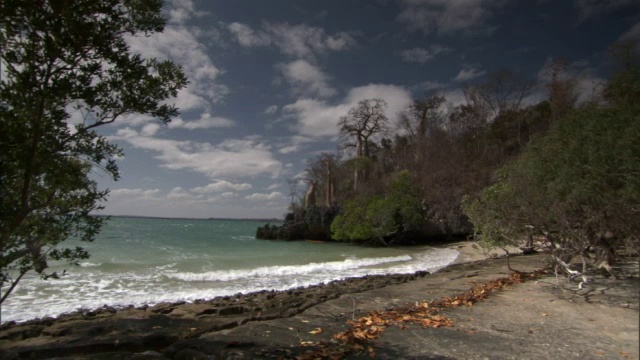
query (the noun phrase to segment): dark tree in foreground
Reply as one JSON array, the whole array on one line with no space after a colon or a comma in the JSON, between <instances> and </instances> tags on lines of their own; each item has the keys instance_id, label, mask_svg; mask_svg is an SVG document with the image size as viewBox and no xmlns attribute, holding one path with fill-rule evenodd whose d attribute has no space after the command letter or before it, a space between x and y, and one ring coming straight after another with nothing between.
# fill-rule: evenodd
<instances>
[{"instance_id":1,"label":"dark tree in foreground","mask_svg":"<svg viewBox=\"0 0 640 360\"><path fill-rule=\"evenodd\" d=\"M0 248L0 305L27 272L33 270L45 277L57 276L46 272L48 259L74 262L89 256L82 247L63 248L58 245L69 237L91 242L105 219L91 216L90 212L99 208L108 191L98 189L88 175L95 168L100 168L117 181L118 171L114 159L121 151L95 132L95 128L113 122L121 116L131 114L148 114L165 123L178 114L177 107L164 103L186 85L187 81L181 68L171 62L143 58L130 52L124 37L128 35L147 35L162 31L166 20L161 15L162 0L4 0L0 5L0 36L2 76L0 80ZM82 115L81 122L71 121L71 111Z\"/></svg>"}]
</instances>

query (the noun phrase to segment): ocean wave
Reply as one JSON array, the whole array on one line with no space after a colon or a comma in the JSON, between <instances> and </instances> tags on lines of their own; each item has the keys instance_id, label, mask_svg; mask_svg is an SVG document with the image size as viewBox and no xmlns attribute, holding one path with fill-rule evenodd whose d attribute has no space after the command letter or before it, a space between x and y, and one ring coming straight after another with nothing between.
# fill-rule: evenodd
<instances>
[{"instance_id":1,"label":"ocean wave","mask_svg":"<svg viewBox=\"0 0 640 360\"><path fill-rule=\"evenodd\" d=\"M54 316L80 308L89 309L97 308L106 304L117 307L130 305L139 306L145 304L152 305L165 301L190 301L264 290L285 290L298 287L314 285L347 278L379 274L412 273L420 270L433 272L453 262L458 255L457 251L449 249L429 249L408 255L366 258L349 258L338 261L309 263L304 265L270 266L248 269L206 271L201 273L187 272L177 272L180 264L176 263L149 266L144 270L122 271L122 265L115 271L105 271L110 264L106 261L98 268L90 266L82 272L71 272L55 281L45 281L34 275L24 280L3 306L3 321L23 321L37 317ZM203 287L199 282L210 282Z\"/></svg>"},{"instance_id":2,"label":"ocean wave","mask_svg":"<svg viewBox=\"0 0 640 360\"><path fill-rule=\"evenodd\" d=\"M100 263L82 262L78 264L80 265L78 266L83 267L97 267L103 265Z\"/></svg>"},{"instance_id":3,"label":"ocean wave","mask_svg":"<svg viewBox=\"0 0 640 360\"><path fill-rule=\"evenodd\" d=\"M253 269L214 271L199 273L193 273L193 272L169 274L168 277L185 281L230 281L248 278L278 276L286 276L310 274L341 272L345 270L349 270L372 266L397 262L411 261L412 257L408 255L379 258L353 259L347 259L340 261L317 263L312 263L301 265L275 266L260 267Z\"/></svg>"}]
</instances>

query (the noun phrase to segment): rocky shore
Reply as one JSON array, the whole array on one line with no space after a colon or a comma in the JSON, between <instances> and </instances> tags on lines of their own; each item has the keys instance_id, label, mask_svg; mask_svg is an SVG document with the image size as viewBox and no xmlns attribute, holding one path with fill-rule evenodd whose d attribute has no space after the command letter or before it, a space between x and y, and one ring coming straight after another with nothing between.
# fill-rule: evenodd
<instances>
[{"instance_id":1,"label":"rocky shore","mask_svg":"<svg viewBox=\"0 0 640 360\"><path fill-rule=\"evenodd\" d=\"M265 291L186 303L162 303L154 306L119 309L108 307L15 324L9 323L0 325L0 358L135 359L302 358L320 343L339 345L334 335L349 328L349 322L374 311L393 309L430 300L449 297L468 290L473 285L509 275L505 260L483 253L470 242L453 246L461 253L458 262L434 274L423 272L405 275L369 276L281 292ZM627 279L613 280L598 278L585 290L577 290L574 284L554 285L557 280L548 276L538 281L515 285L494 295L472 307L451 310L445 315L452 320L453 329L430 329L410 326L389 328L384 335L370 342L370 353L379 358L402 358L422 356L429 358L601 358L638 358L638 278L631 276ZM544 255L512 257L511 265L523 272L544 267Z\"/></svg>"}]
</instances>

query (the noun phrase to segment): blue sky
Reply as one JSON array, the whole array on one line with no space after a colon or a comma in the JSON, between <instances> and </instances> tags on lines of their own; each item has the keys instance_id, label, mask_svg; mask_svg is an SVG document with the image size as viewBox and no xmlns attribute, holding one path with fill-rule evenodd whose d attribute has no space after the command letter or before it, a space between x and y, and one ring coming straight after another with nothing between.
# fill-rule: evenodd
<instances>
[{"instance_id":1,"label":"blue sky","mask_svg":"<svg viewBox=\"0 0 640 360\"><path fill-rule=\"evenodd\" d=\"M613 42L640 40L640 3L635 0L540 0L536 1L476 0L427 0L227 1L169 0L164 7L168 23L163 34L127 39L133 52L181 63L191 83L172 101L181 108L181 116L167 126L145 116L129 116L99 130L124 149L125 156L118 161L123 177L116 183L98 171L94 174L101 187L112 189L104 214L203 218L216 217L243 218L281 217L288 205L287 180L301 176L307 160L323 151L337 150L337 121L361 99L377 97L386 99L391 123L411 99L435 90L447 97L450 107L463 102L462 86L483 81L490 72L509 67L534 80L542 80L552 57L567 59L571 73L579 78L582 97L589 97L612 67L606 51ZM546 96L542 86L536 88L526 101L533 103Z\"/></svg>"}]
</instances>

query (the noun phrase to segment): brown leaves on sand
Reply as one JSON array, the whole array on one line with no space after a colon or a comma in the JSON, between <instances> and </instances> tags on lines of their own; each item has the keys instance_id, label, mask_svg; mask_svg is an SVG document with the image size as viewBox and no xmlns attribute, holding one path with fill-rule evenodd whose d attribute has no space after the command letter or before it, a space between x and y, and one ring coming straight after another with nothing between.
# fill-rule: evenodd
<instances>
[{"instance_id":1,"label":"brown leaves on sand","mask_svg":"<svg viewBox=\"0 0 640 360\"><path fill-rule=\"evenodd\" d=\"M529 273L513 272L509 277L501 278L477 285L466 292L453 297L447 297L429 302L419 302L409 308L399 308L388 310L376 310L354 321L349 321L350 329L332 336L334 343L321 343L317 344L303 354L297 356L296 359L304 360L311 359L340 359L353 354L367 355L371 358L375 357L374 348L370 345L370 341L376 339L390 326L397 326L403 329L407 328L406 324L418 324L428 328L452 327L454 325L451 319L441 314L442 309L466 306L471 306L487 298L492 292L503 289L505 287L539 277L544 271L536 271ZM475 331L464 331L469 334L475 334ZM316 329L309 333L314 333Z\"/></svg>"},{"instance_id":2,"label":"brown leaves on sand","mask_svg":"<svg viewBox=\"0 0 640 360\"><path fill-rule=\"evenodd\" d=\"M341 333L335 334L333 338L349 344L359 344L379 337L389 325L396 325L403 329L407 327L402 323L413 323L420 324L424 327L431 327L433 328L453 326L453 322L448 318L442 315L438 314L439 309L431 306L429 302L423 302L409 308L396 309L384 311L374 311L356 321L350 321L351 329Z\"/></svg>"},{"instance_id":3,"label":"brown leaves on sand","mask_svg":"<svg viewBox=\"0 0 640 360\"><path fill-rule=\"evenodd\" d=\"M503 289L504 287L524 282L528 280L536 279L545 272L541 270L530 272L531 273L513 272L509 277L496 279L484 284L477 285L465 293L452 297L446 297L437 301L435 301L431 304L436 307L451 308L462 306L471 306L474 304L487 298L491 292Z\"/></svg>"}]
</instances>

